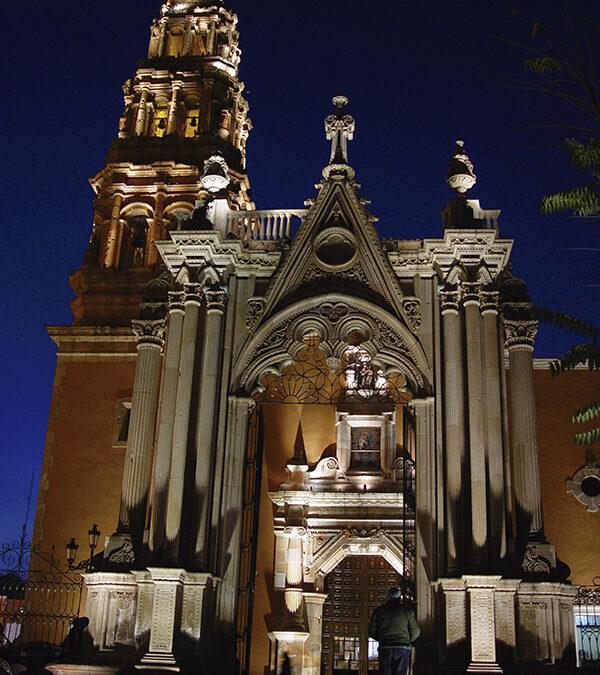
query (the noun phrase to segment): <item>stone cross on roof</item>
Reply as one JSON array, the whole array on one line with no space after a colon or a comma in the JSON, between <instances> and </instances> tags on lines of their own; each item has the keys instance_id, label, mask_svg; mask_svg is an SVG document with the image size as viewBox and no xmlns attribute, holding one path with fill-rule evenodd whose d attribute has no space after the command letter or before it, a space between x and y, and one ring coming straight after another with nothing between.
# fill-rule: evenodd
<instances>
[{"instance_id":1,"label":"stone cross on roof","mask_svg":"<svg viewBox=\"0 0 600 675\"><path fill-rule=\"evenodd\" d=\"M353 133L355 129L355 119L350 115L345 113L345 107L348 102L348 98L342 95L337 95L332 100L336 108L336 112L327 116L325 120L326 139L332 141L332 145L330 159L330 164L348 164L347 149L347 141L353 139Z\"/></svg>"}]
</instances>

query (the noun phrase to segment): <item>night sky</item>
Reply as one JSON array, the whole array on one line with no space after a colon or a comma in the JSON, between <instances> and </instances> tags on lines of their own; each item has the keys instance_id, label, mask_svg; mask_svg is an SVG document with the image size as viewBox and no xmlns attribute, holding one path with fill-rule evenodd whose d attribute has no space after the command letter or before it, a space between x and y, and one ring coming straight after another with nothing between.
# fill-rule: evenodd
<instances>
[{"instance_id":1,"label":"night sky","mask_svg":"<svg viewBox=\"0 0 600 675\"><path fill-rule=\"evenodd\" d=\"M533 124L575 119L551 98L511 87L509 78L524 76L519 52L494 36L528 42L529 30L501 2L410 0L327 0L298 2L230 0L239 17L242 54L241 76L245 83L254 127L248 145L248 171L257 208L302 207L304 199L315 196L314 185L329 157L329 145L324 136L323 117L334 109L330 98L340 91L351 99L347 109L356 118L356 130L348 155L383 237L410 238L441 236L440 211L452 194L443 180L456 138L463 138L478 180L468 197L479 198L484 209L501 208L501 235L515 240L512 258L516 275L526 278L533 302L598 322L598 288L583 285L598 282L598 253L579 249L598 246L598 225L564 216L542 216L537 205L544 194L583 182L586 178L568 166L567 154L557 148L566 132L559 129L531 130ZM0 430L1 438L0 543L16 537L22 524L31 472L35 471L34 502L37 492L55 365L55 348L44 326L71 324L69 274L80 267L91 229L93 192L86 179L100 170L123 108L121 85L134 72L136 61L146 53L151 20L159 13L160 0L107 0L93 2L4 3L2 15L4 53L1 182L2 225L0 229L4 308L0 336L4 359ZM556 356L576 342L570 334L544 328L537 339L536 356ZM566 22L560 11L543 2L522 3L562 32ZM577 5L600 23L600 3L590 0Z\"/></svg>"}]
</instances>

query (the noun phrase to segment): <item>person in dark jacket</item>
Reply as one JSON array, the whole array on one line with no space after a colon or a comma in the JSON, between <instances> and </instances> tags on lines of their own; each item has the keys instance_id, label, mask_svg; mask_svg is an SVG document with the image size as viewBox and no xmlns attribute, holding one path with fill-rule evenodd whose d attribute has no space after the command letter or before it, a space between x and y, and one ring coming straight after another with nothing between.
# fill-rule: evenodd
<instances>
[{"instance_id":1,"label":"person in dark jacket","mask_svg":"<svg viewBox=\"0 0 600 675\"><path fill-rule=\"evenodd\" d=\"M411 659L411 645L421 633L412 608L403 601L400 589L393 587L388 590L388 601L376 607L370 619L368 630L369 636L379 642L378 649L379 670L381 675L408 675Z\"/></svg>"}]
</instances>

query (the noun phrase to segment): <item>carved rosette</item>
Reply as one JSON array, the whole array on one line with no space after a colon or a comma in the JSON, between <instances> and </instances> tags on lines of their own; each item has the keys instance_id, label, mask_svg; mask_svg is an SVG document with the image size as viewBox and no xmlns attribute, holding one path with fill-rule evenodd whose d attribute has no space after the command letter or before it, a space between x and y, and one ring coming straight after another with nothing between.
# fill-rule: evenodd
<instances>
[{"instance_id":1,"label":"carved rosette","mask_svg":"<svg viewBox=\"0 0 600 675\"><path fill-rule=\"evenodd\" d=\"M138 346L146 344L158 346L160 348L162 348L164 344L165 332L165 320L133 320L132 322L132 330L138 342Z\"/></svg>"},{"instance_id":2,"label":"carved rosette","mask_svg":"<svg viewBox=\"0 0 600 675\"><path fill-rule=\"evenodd\" d=\"M198 283L186 283L184 286L184 300L185 304L192 303L200 305L202 301L202 285Z\"/></svg>"},{"instance_id":3,"label":"carved rosette","mask_svg":"<svg viewBox=\"0 0 600 675\"><path fill-rule=\"evenodd\" d=\"M464 307L470 304L479 304L480 300L480 296L481 286L479 282L462 282L462 295Z\"/></svg>"},{"instance_id":4,"label":"carved rosette","mask_svg":"<svg viewBox=\"0 0 600 675\"><path fill-rule=\"evenodd\" d=\"M208 313L217 312L223 313L225 309L227 297L227 293L221 289L205 289L204 293L206 298L207 308Z\"/></svg>"},{"instance_id":5,"label":"carved rosette","mask_svg":"<svg viewBox=\"0 0 600 675\"><path fill-rule=\"evenodd\" d=\"M460 297L460 293L457 289L453 291L444 291L440 293L440 301L442 315L449 312L458 313L459 309Z\"/></svg>"},{"instance_id":6,"label":"carved rosette","mask_svg":"<svg viewBox=\"0 0 600 675\"><path fill-rule=\"evenodd\" d=\"M185 293L182 291L171 291L168 293L169 303L169 312L184 312Z\"/></svg>"},{"instance_id":7,"label":"carved rosette","mask_svg":"<svg viewBox=\"0 0 600 675\"><path fill-rule=\"evenodd\" d=\"M421 326L422 320L420 302L417 298L404 298L402 301L402 306L405 312L411 328L413 332L418 332Z\"/></svg>"},{"instance_id":8,"label":"carved rosette","mask_svg":"<svg viewBox=\"0 0 600 675\"><path fill-rule=\"evenodd\" d=\"M504 319L505 344L508 349L521 348L533 349L534 341L538 327L538 322L534 320L514 320Z\"/></svg>"},{"instance_id":9,"label":"carved rosette","mask_svg":"<svg viewBox=\"0 0 600 675\"><path fill-rule=\"evenodd\" d=\"M248 330L252 330L255 326L264 310L265 304L264 298L250 297L247 302L247 308L245 320L245 325Z\"/></svg>"},{"instance_id":10,"label":"carved rosette","mask_svg":"<svg viewBox=\"0 0 600 675\"><path fill-rule=\"evenodd\" d=\"M498 313L499 293L496 291L483 291L480 293L481 313L484 314L487 312Z\"/></svg>"}]
</instances>

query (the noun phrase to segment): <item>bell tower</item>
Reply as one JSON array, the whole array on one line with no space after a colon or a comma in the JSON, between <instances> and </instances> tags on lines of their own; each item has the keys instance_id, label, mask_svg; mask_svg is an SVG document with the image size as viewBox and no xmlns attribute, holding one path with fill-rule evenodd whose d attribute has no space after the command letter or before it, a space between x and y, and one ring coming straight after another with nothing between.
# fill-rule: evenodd
<instances>
[{"instance_id":1,"label":"bell tower","mask_svg":"<svg viewBox=\"0 0 600 675\"><path fill-rule=\"evenodd\" d=\"M247 102L242 94L244 86L237 76L240 56L237 16L220 1L182 1L168 0L152 24L147 57L140 60L134 75L124 83L124 110L119 122L118 137L112 141L104 168L90 180L95 193L93 227L82 267L70 277L70 283L77 296L71 303L76 325L124 326L137 316L147 282L158 273L159 256L154 242L168 237L168 232L177 228L177 216L194 210L195 202L208 194L200 181L204 161L216 153L223 156L227 164L230 180L227 197L230 209L253 209L245 166L245 146L251 126Z\"/></svg>"}]
</instances>

